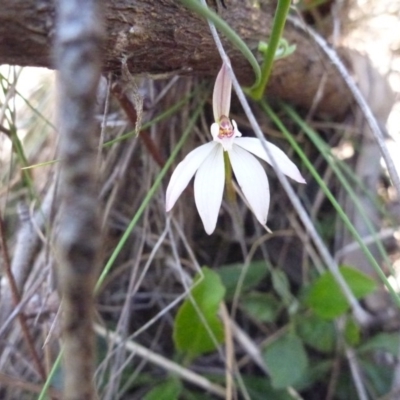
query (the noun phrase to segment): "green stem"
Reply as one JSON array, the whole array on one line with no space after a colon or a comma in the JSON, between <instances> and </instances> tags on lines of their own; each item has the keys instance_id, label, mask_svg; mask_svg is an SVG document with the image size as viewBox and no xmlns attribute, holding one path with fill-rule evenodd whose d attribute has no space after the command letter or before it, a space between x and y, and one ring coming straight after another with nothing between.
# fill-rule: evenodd
<instances>
[{"instance_id":1,"label":"green stem","mask_svg":"<svg viewBox=\"0 0 400 400\"><path fill-rule=\"evenodd\" d=\"M273 63L275 59L275 55L278 48L283 31L290 6L292 0L279 0L274 18L271 34L265 54L263 64L261 68L261 78L260 82L255 84L249 91L254 100L261 100L270 76L271 74Z\"/></svg>"},{"instance_id":2,"label":"green stem","mask_svg":"<svg viewBox=\"0 0 400 400\"><path fill-rule=\"evenodd\" d=\"M56 360L55 361L50 372L47 377L47 379L42 388L38 398L37 400L43 400L46 398L47 390L48 390L58 368L61 364L62 357L64 352L64 349L62 348L59 353Z\"/></svg>"},{"instance_id":3,"label":"green stem","mask_svg":"<svg viewBox=\"0 0 400 400\"><path fill-rule=\"evenodd\" d=\"M22 181L24 186L28 189L31 200L32 199L38 200L38 196L36 194L34 189L34 185L29 171L23 168L25 168L29 165L25 154L23 146L17 134L15 126L12 126L10 130L10 138L12 142L13 148L17 156L19 163L23 166L21 167L22 173Z\"/></svg>"},{"instance_id":4,"label":"green stem","mask_svg":"<svg viewBox=\"0 0 400 400\"><path fill-rule=\"evenodd\" d=\"M236 196L232 181L232 169L229 158L228 152L224 151L223 155L224 155L225 180L226 184L226 189L228 201L231 203L235 203L236 199Z\"/></svg>"},{"instance_id":5,"label":"green stem","mask_svg":"<svg viewBox=\"0 0 400 400\"><path fill-rule=\"evenodd\" d=\"M196 0L180 0L181 3L191 10L202 16L212 22L238 49L249 62L252 67L254 71L255 77L255 85L256 87L261 84L261 72L260 67L255 57L246 44L234 30L222 19L214 12L208 8L203 6Z\"/></svg>"}]
</instances>

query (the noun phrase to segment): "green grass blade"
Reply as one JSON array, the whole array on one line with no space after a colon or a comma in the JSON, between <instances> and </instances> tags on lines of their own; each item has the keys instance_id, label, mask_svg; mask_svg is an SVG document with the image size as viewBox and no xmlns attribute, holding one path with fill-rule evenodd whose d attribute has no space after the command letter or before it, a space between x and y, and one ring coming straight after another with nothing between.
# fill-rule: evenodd
<instances>
[{"instance_id":1,"label":"green grass blade","mask_svg":"<svg viewBox=\"0 0 400 400\"><path fill-rule=\"evenodd\" d=\"M305 165L319 185L335 209L345 225L354 238L360 246L371 265L380 278L384 283L386 287L391 294L395 303L400 307L400 297L394 290L383 272L368 248L365 244L357 231L340 205L335 198L332 193L305 154L279 118L267 104L264 100L260 104L262 108L277 126L291 145L292 147L300 157Z\"/></svg>"}]
</instances>

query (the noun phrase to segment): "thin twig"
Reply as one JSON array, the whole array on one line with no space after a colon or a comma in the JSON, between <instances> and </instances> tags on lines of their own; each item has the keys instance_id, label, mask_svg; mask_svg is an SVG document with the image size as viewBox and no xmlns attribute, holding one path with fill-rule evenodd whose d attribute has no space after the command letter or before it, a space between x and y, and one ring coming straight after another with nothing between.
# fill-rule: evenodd
<instances>
[{"instance_id":1,"label":"thin twig","mask_svg":"<svg viewBox=\"0 0 400 400\"><path fill-rule=\"evenodd\" d=\"M100 170L101 166L101 159L104 141L105 134L107 125L107 121L109 110L110 97L111 89L111 78L112 80L111 73L108 76L107 81L106 92L104 104L103 119L102 117L101 130L100 137L97 154L97 169Z\"/></svg>"},{"instance_id":2,"label":"thin twig","mask_svg":"<svg viewBox=\"0 0 400 400\"><path fill-rule=\"evenodd\" d=\"M359 400L368 400L368 395L365 386L363 382L362 375L358 361L355 352L352 348L345 344L345 349L346 357L349 363L350 368L353 380L355 385Z\"/></svg>"},{"instance_id":3,"label":"thin twig","mask_svg":"<svg viewBox=\"0 0 400 400\"><path fill-rule=\"evenodd\" d=\"M389 238L393 237L396 230L392 228L384 228L376 234L375 233L362 238L365 245L369 245L377 242L380 240L382 241ZM347 254L360 249L360 245L357 241L352 241L344 246L335 253L335 260L338 262Z\"/></svg>"},{"instance_id":4,"label":"thin twig","mask_svg":"<svg viewBox=\"0 0 400 400\"><path fill-rule=\"evenodd\" d=\"M41 389L40 385L29 382L24 381L20 379L10 376L0 372L0 382L4 385L12 387L15 391L16 388L23 390L27 392L36 393L40 393ZM49 391L51 398L56 399L61 399L61 392L53 388L50 388Z\"/></svg>"},{"instance_id":5,"label":"thin twig","mask_svg":"<svg viewBox=\"0 0 400 400\"><path fill-rule=\"evenodd\" d=\"M46 225L54 198L54 185L48 191L41 205L32 218L29 213L22 209L20 213L20 227L17 236L13 254L13 258L11 262L11 270L16 284L17 292L21 293L29 274L36 254L39 248L40 242L40 232ZM10 287L6 286L3 290L1 298L2 301L0 315L0 325L3 325L12 310L12 296Z\"/></svg>"},{"instance_id":6,"label":"thin twig","mask_svg":"<svg viewBox=\"0 0 400 400\"><path fill-rule=\"evenodd\" d=\"M235 387L233 377L234 375L235 361L234 342L233 344L232 329L230 324L229 313L225 303L222 303L220 307L219 313L224 324L225 338L225 347L226 357L225 361L226 369L226 400L231 400L238 397L236 391L234 393Z\"/></svg>"},{"instance_id":7,"label":"thin twig","mask_svg":"<svg viewBox=\"0 0 400 400\"><path fill-rule=\"evenodd\" d=\"M164 369L177 375L183 379L216 395L222 398L225 398L225 389L219 385L213 383L204 377L184 368L181 366L137 343L130 340L125 341L121 336L114 332L108 331L104 328L96 324L94 327L95 332L101 337L112 340L115 344L123 344L127 350L134 353L152 363Z\"/></svg>"},{"instance_id":8,"label":"thin twig","mask_svg":"<svg viewBox=\"0 0 400 400\"><path fill-rule=\"evenodd\" d=\"M136 124L137 118L137 114L136 110L134 106L124 91L121 87L120 83L115 83L112 87L112 91L113 95L117 98L122 108L125 112L129 120L132 124ZM139 132L139 136L143 142L149 152L153 158L161 168L165 165L165 161L161 155L159 150L154 142L150 136L147 130Z\"/></svg>"},{"instance_id":9,"label":"thin twig","mask_svg":"<svg viewBox=\"0 0 400 400\"><path fill-rule=\"evenodd\" d=\"M38 280L24 292L24 296L21 299L17 306L15 306L12 312L8 316L2 323L0 327L0 337L2 337L5 333L12 322L18 315L31 299L37 292L37 291L43 283L47 276L43 276ZM0 366L1 368L1 363Z\"/></svg>"}]
</instances>

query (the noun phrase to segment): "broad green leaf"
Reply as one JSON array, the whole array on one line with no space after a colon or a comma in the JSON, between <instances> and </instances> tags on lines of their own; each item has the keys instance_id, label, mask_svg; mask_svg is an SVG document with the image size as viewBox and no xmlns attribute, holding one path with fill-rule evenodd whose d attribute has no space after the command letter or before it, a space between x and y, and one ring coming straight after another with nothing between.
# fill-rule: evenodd
<instances>
[{"instance_id":1,"label":"broad green leaf","mask_svg":"<svg viewBox=\"0 0 400 400\"><path fill-rule=\"evenodd\" d=\"M308 367L308 358L301 339L293 333L289 332L280 337L268 346L263 352L263 357L266 363L271 376L272 386L277 389L281 389L293 385L302 378Z\"/></svg>"},{"instance_id":2,"label":"broad green leaf","mask_svg":"<svg viewBox=\"0 0 400 400\"><path fill-rule=\"evenodd\" d=\"M179 351L187 353L189 357L193 358L199 355L215 350L217 344L223 343L224 333L223 325L217 315L219 307L224 297L225 291L218 274L208 268L202 267L203 278L198 274L195 279L191 291L191 296L188 296L179 309L175 320L173 336L174 342L176 347Z\"/></svg>"},{"instance_id":3,"label":"broad green leaf","mask_svg":"<svg viewBox=\"0 0 400 400\"><path fill-rule=\"evenodd\" d=\"M252 292L242 297L241 307L251 316L255 319L261 322L274 322L278 314L280 308L280 304L276 298L272 295L267 293L256 292Z\"/></svg>"},{"instance_id":4,"label":"broad green leaf","mask_svg":"<svg viewBox=\"0 0 400 400\"><path fill-rule=\"evenodd\" d=\"M243 270L243 264L232 264L219 268L215 270L221 278L222 282L226 289L226 293L225 298L228 301L232 299L235 293L236 288ZM255 261L250 264L248 268L245 276L243 281L243 285L241 291L245 292L254 287L258 285L263 278L268 274L268 267L264 261Z\"/></svg>"},{"instance_id":5,"label":"broad green leaf","mask_svg":"<svg viewBox=\"0 0 400 400\"><path fill-rule=\"evenodd\" d=\"M318 315L324 318L330 319L334 319L348 311L349 305L340 288L336 281L330 272L326 272L317 279L311 286L306 297L306 304ZM341 266L340 272L356 298L362 298L372 292L377 287L376 283L373 279L361 272L353 268L346 266Z\"/></svg>"},{"instance_id":6,"label":"broad green leaf","mask_svg":"<svg viewBox=\"0 0 400 400\"><path fill-rule=\"evenodd\" d=\"M335 348L336 336L335 328L333 322L322 319L314 314L309 316L301 316L296 319L296 329L299 335L307 345L321 352L328 353L333 352L334 348Z\"/></svg>"},{"instance_id":7,"label":"broad green leaf","mask_svg":"<svg viewBox=\"0 0 400 400\"><path fill-rule=\"evenodd\" d=\"M178 400L180 394L182 390L182 383L178 379L172 378L156 386L146 394L143 398L143 400Z\"/></svg>"},{"instance_id":8,"label":"broad green leaf","mask_svg":"<svg viewBox=\"0 0 400 400\"><path fill-rule=\"evenodd\" d=\"M361 354L367 352L371 351L380 350L386 351L397 357L398 355L400 343L400 336L398 332L394 333L380 333L373 337L367 341L357 349L357 352Z\"/></svg>"}]
</instances>

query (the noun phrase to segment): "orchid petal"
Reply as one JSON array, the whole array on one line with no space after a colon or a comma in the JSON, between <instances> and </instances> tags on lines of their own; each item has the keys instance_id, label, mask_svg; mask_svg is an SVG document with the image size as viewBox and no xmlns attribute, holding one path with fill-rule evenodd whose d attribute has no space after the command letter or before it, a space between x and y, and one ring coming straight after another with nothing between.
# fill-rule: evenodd
<instances>
[{"instance_id":1,"label":"orchid petal","mask_svg":"<svg viewBox=\"0 0 400 400\"><path fill-rule=\"evenodd\" d=\"M241 132L238 129L236 121L232 119L232 123L234 130L234 136L235 138L240 137L242 136Z\"/></svg>"},{"instance_id":2,"label":"orchid petal","mask_svg":"<svg viewBox=\"0 0 400 400\"><path fill-rule=\"evenodd\" d=\"M207 234L212 234L216 226L218 215L222 200L224 187L225 177L223 149L218 143L213 142L215 145L211 152L201 165L196 174L194 184L195 203Z\"/></svg>"},{"instance_id":3,"label":"orchid petal","mask_svg":"<svg viewBox=\"0 0 400 400\"><path fill-rule=\"evenodd\" d=\"M209 142L199 147L192 151L185 157L183 161L178 164L172 175L167 188L166 197L166 212L170 211L181 194L186 187L193 176L203 162L216 146L220 147L216 142Z\"/></svg>"},{"instance_id":4,"label":"orchid petal","mask_svg":"<svg viewBox=\"0 0 400 400\"><path fill-rule=\"evenodd\" d=\"M269 208L270 198L269 185L266 173L259 161L250 153L238 146L236 146L236 141L229 154L230 161L234 173L240 187L258 221L265 226Z\"/></svg>"},{"instance_id":5,"label":"orchid petal","mask_svg":"<svg viewBox=\"0 0 400 400\"><path fill-rule=\"evenodd\" d=\"M290 160L282 150L273 144L265 140L264 142L272 156L277 166L281 171L283 173L296 181L300 183L306 183L299 170L295 164ZM256 138L244 137L246 138L238 138L235 140L235 144L248 151L272 165L271 160L269 156L266 152L260 140Z\"/></svg>"},{"instance_id":6,"label":"orchid petal","mask_svg":"<svg viewBox=\"0 0 400 400\"><path fill-rule=\"evenodd\" d=\"M228 117L229 115L231 99L231 93L232 83L227 65L224 63L221 68L217 76L214 87L213 96L213 108L214 118L215 122L219 122L221 117L224 116Z\"/></svg>"},{"instance_id":7,"label":"orchid petal","mask_svg":"<svg viewBox=\"0 0 400 400\"><path fill-rule=\"evenodd\" d=\"M219 135L220 128L219 123L214 122L211 126L211 127L210 131L214 141L219 141L218 135Z\"/></svg>"}]
</instances>

